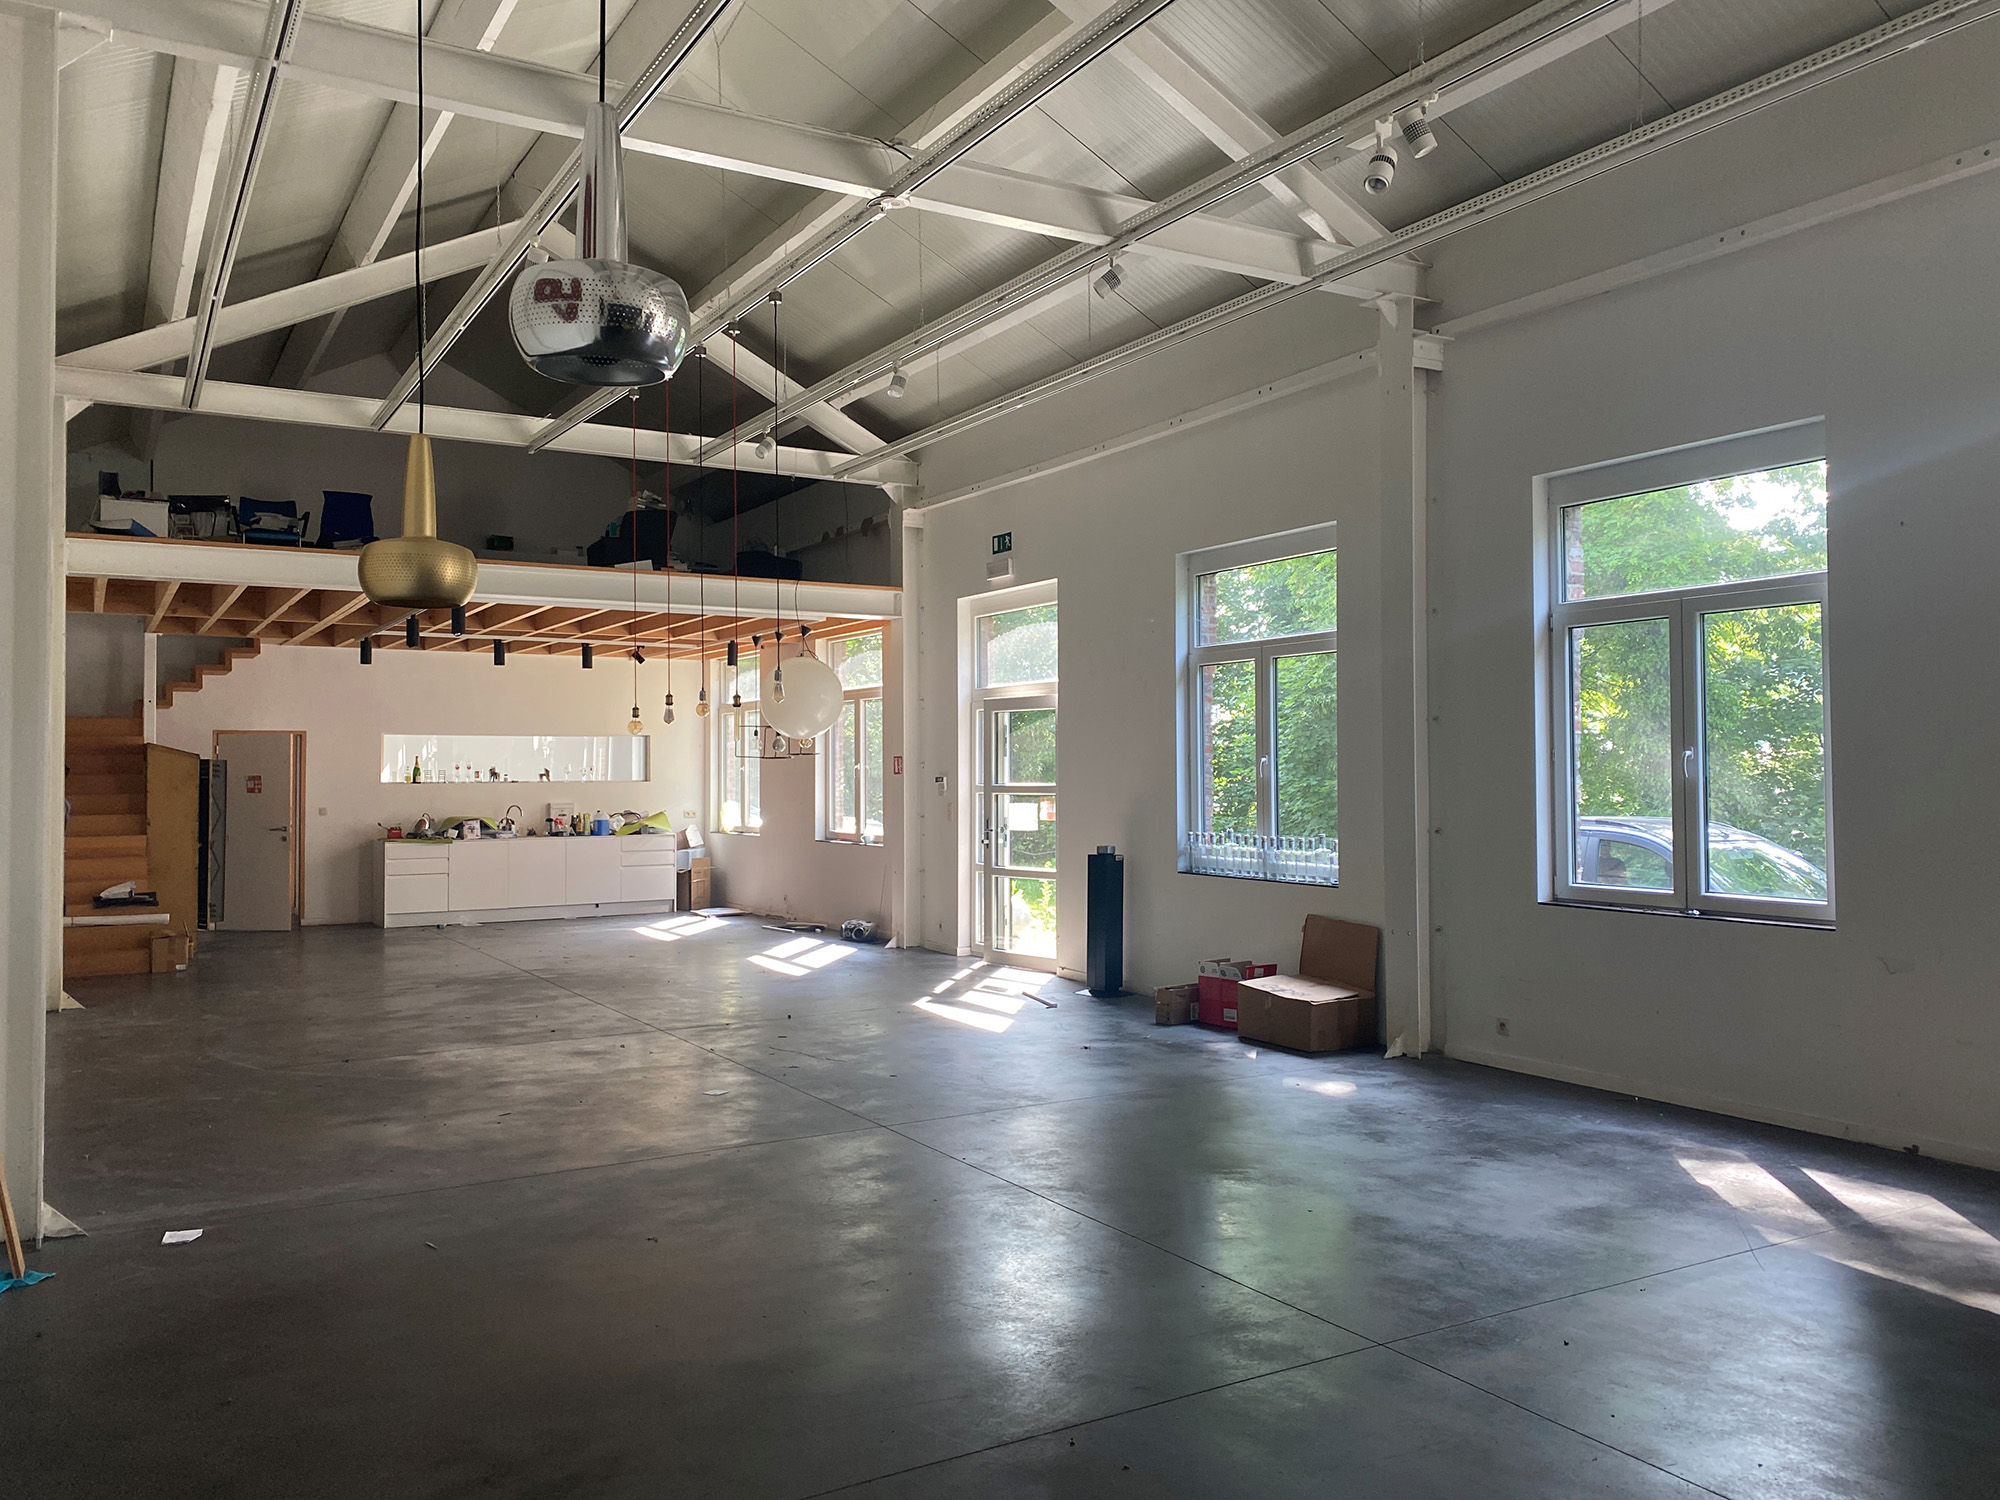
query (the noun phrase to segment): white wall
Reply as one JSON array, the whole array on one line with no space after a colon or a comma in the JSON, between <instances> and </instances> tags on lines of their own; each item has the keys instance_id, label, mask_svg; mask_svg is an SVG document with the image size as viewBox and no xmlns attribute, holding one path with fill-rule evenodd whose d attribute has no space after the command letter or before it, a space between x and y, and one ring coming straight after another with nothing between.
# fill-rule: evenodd
<instances>
[{"instance_id":1,"label":"white wall","mask_svg":"<svg viewBox=\"0 0 2000 1500\"><path fill-rule=\"evenodd\" d=\"M1126 855L1126 971L1132 989L1190 980L1199 960L1221 954L1266 956L1294 968L1304 915L1318 911L1379 925L1384 919L1380 671L1378 393L1371 366L1329 385L1107 458L925 512L920 582L904 613L922 609L922 720L911 781L922 805L923 942L950 951L960 943L959 878L966 807L958 762L965 712L955 631L958 600L985 598L990 535L1012 531L1016 584L1057 580L1060 626L1058 959L1066 972L1083 970L1086 856L1103 843ZM1330 521L1339 522L1342 607L1340 676L1342 881L1340 888L1271 885L1178 872L1175 603L1178 553ZM989 469L1003 472L1166 415L1372 342L1376 318L1325 297L1227 331L1052 404L1040 430L1018 418L977 430L965 444L925 460L926 492L944 491ZM935 774L951 776L950 802L931 794Z\"/></svg>"},{"instance_id":2,"label":"white wall","mask_svg":"<svg viewBox=\"0 0 2000 1500\"><path fill-rule=\"evenodd\" d=\"M1983 851L2000 841L1991 772L2000 731L2000 657L1992 643L1993 558L2000 555L2000 307L1990 295L2000 234L2000 171L1889 204L1705 264L1456 339L1428 406L1433 954L1445 1049L1454 1056L2000 1166L2000 945ZM1539 904L1532 478L1537 474L1813 416L1824 416L1830 451L1829 679L1839 922L1833 932ZM922 773L950 766L959 734L949 608L978 587L988 533L1013 529L1020 578L1061 580L1064 866L1101 841L1128 851L1128 970L1139 984L1181 977L1193 956L1283 947L1309 908L1376 920L1378 896L1353 884L1329 894L1174 874L1172 564L1174 552L1327 518L1342 520L1342 863L1385 767L1358 770L1349 756L1367 714L1348 697L1357 670L1400 642L1353 636L1354 591L1375 561L1359 543L1368 434L1350 384L929 512L923 530L923 654ZM1446 241L1434 250L1428 321L1450 319L1782 210L2000 137L2000 26L1985 24ZM1313 298L1200 341L922 454L927 496L1009 473L1367 345ZM924 798L925 936L948 947L958 853L953 829ZM1080 962L1080 896L1072 879L1062 911L1064 964Z\"/></svg>"},{"instance_id":3,"label":"white wall","mask_svg":"<svg viewBox=\"0 0 2000 1500\"><path fill-rule=\"evenodd\" d=\"M2000 307L1946 290L1990 284L2000 235L2000 183L1989 177L1454 344L1437 403L1432 591L1450 606L1433 628L1435 851L1438 958L1451 1054L2000 1166L2000 1007L1994 1003L2000 946L1990 914L1996 884L1978 853L2000 838L1991 786L2000 704L1992 619L1993 558L2000 553ZM1536 473L1819 415L1829 443L1829 682L1838 927L1830 932L1537 905L1531 481Z\"/></svg>"},{"instance_id":4,"label":"white wall","mask_svg":"<svg viewBox=\"0 0 2000 1500\"><path fill-rule=\"evenodd\" d=\"M381 783L380 738L385 733L542 734L622 734L632 706L633 676L630 662L581 669L577 659L511 654L505 667L494 667L489 652L378 650L371 666L362 668L354 649L302 646L269 650L159 713L160 742L207 756L216 730L301 730L306 733L305 921L312 926L368 920L368 856L384 825L409 824L418 814L498 817L510 803L521 803L529 820L539 823L550 800L570 800L582 811L667 811L678 828L701 807L697 736L686 713L670 728L660 722L666 679L664 661L640 666L640 702L652 741L652 780L648 783L469 785Z\"/></svg>"},{"instance_id":5,"label":"white wall","mask_svg":"<svg viewBox=\"0 0 2000 1500\"><path fill-rule=\"evenodd\" d=\"M129 716L144 695L144 657L145 619L128 615L68 613L64 616L66 631L64 715L69 716Z\"/></svg>"}]
</instances>

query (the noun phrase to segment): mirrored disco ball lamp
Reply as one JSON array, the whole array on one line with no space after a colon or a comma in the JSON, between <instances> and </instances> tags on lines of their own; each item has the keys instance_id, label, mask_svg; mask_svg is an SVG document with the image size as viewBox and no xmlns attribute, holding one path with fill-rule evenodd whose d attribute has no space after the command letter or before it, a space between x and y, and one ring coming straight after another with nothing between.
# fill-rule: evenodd
<instances>
[{"instance_id":1,"label":"mirrored disco ball lamp","mask_svg":"<svg viewBox=\"0 0 2000 1500\"><path fill-rule=\"evenodd\" d=\"M686 352L692 320L682 287L669 278L628 262L620 142L614 107L601 102L591 106L584 133L582 186L578 216L581 258L526 266L514 282L509 301L509 322L516 348L539 374L577 385L623 387L653 385L671 377Z\"/></svg>"}]
</instances>

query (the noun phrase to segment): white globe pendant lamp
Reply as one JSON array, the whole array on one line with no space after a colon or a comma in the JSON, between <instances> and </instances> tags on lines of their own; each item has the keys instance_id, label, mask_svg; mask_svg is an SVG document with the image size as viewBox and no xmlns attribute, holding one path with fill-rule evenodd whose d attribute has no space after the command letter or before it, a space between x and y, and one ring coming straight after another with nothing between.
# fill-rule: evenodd
<instances>
[{"instance_id":1,"label":"white globe pendant lamp","mask_svg":"<svg viewBox=\"0 0 2000 1500\"><path fill-rule=\"evenodd\" d=\"M834 670L812 654L802 654L781 662L773 681L771 695L760 706L763 719L781 733L794 740L815 738L831 727L840 713L843 693L842 683Z\"/></svg>"}]
</instances>

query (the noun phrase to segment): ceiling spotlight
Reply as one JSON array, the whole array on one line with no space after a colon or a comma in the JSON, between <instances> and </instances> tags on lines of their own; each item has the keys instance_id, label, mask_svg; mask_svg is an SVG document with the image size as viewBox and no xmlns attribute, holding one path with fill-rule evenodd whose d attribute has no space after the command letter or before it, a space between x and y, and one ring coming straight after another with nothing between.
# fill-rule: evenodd
<instances>
[{"instance_id":1,"label":"ceiling spotlight","mask_svg":"<svg viewBox=\"0 0 2000 1500\"><path fill-rule=\"evenodd\" d=\"M1122 279L1113 261L1094 283L1094 290L1099 297L1107 297L1116 292L1122 284Z\"/></svg>"},{"instance_id":2,"label":"ceiling spotlight","mask_svg":"<svg viewBox=\"0 0 2000 1500\"><path fill-rule=\"evenodd\" d=\"M1373 196L1386 192L1392 183L1398 162L1398 154L1394 146L1385 141L1378 144L1368 163L1364 184L1365 190Z\"/></svg>"},{"instance_id":3,"label":"ceiling spotlight","mask_svg":"<svg viewBox=\"0 0 2000 1500\"><path fill-rule=\"evenodd\" d=\"M900 399L905 396L908 385L908 375L898 366L893 369L884 393L889 398Z\"/></svg>"},{"instance_id":4,"label":"ceiling spotlight","mask_svg":"<svg viewBox=\"0 0 2000 1500\"><path fill-rule=\"evenodd\" d=\"M767 430L758 438L753 451L755 458L761 461L769 458L775 450L775 437L772 431Z\"/></svg>"},{"instance_id":5,"label":"ceiling spotlight","mask_svg":"<svg viewBox=\"0 0 2000 1500\"><path fill-rule=\"evenodd\" d=\"M1411 149L1413 157L1421 159L1432 153L1437 147L1437 140L1427 117L1429 108L1436 102L1438 95L1434 94L1417 104L1405 121L1402 128L1405 141Z\"/></svg>"}]
</instances>

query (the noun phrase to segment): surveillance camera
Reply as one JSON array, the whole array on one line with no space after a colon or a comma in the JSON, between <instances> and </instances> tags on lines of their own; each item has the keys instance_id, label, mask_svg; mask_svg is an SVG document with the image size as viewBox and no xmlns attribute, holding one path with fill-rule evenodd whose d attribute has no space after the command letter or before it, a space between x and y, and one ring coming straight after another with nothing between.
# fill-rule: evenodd
<instances>
[{"instance_id":1,"label":"surveillance camera","mask_svg":"<svg viewBox=\"0 0 2000 1500\"><path fill-rule=\"evenodd\" d=\"M1384 143L1379 145L1369 160L1364 186L1368 193L1378 195L1386 191L1392 183L1398 160L1396 149L1391 145Z\"/></svg>"}]
</instances>

